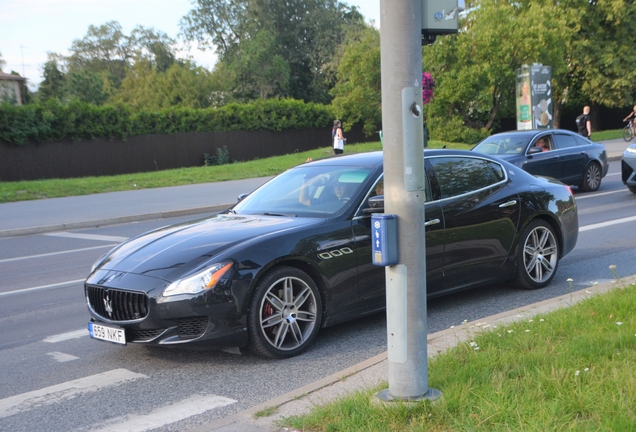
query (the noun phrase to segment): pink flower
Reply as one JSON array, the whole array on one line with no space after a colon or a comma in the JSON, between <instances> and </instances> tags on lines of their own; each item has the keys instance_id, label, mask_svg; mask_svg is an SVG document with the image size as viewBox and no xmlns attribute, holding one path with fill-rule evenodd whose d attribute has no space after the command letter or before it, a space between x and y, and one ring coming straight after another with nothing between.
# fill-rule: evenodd
<instances>
[{"instance_id":1,"label":"pink flower","mask_svg":"<svg viewBox=\"0 0 636 432\"><path fill-rule=\"evenodd\" d=\"M423 104L429 104L433 96L433 92L435 84L433 78L429 72L422 72L422 92Z\"/></svg>"}]
</instances>

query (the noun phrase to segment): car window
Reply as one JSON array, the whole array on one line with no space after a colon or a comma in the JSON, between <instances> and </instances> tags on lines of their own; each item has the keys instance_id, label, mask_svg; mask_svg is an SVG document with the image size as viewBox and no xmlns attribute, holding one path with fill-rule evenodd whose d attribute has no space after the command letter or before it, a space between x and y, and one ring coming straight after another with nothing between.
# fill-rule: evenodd
<instances>
[{"instance_id":1,"label":"car window","mask_svg":"<svg viewBox=\"0 0 636 432\"><path fill-rule=\"evenodd\" d=\"M441 157L437 158L430 158L441 193L441 199L449 198L470 193L493 185L505 180L506 176L505 172L502 166L495 162L478 158L458 157Z\"/></svg>"},{"instance_id":2,"label":"car window","mask_svg":"<svg viewBox=\"0 0 636 432\"><path fill-rule=\"evenodd\" d=\"M509 155L520 154L524 151L527 145L529 137L524 134L498 134L486 138L471 150L486 154L501 155L505 154Z\"/></svg>"},{"instance_id":3,"label":"car window","mask_svg":"<svg viewBox=\"0 0 636 432\"><path fill-rule=\"evenodd\" d=\"M592 143L585 138L579 135L574 135L574 138L577 144L577 145L581 146L585 145L589 145Z\"/></svg>"},{"instance_id":4,"label":"car window","mask_svg":"<svg viewBox=\"0 0 636 432\"><path fill-rule=\"evenodd\" d=\"M577 143L574 137L574 136L562 134L555 134L554 136L555 144L555 148L557 149L561 149L573 147L577 146Z\"/></svg>"},{"instance_id":5,"label":"car window","mask_svg":"<svg viewBox=\"0 0 636 432\"><path fill-rule=\"evenodd\" d=\"M352 167L345 166L307 165L292 169L276 177L249 195L234 207L233 211L239 214L267 214L306 217L331 217L348 206L349 200L358 195L362 186L367 180L373 169L368 168Z\"/></svg>"}]
</instances>

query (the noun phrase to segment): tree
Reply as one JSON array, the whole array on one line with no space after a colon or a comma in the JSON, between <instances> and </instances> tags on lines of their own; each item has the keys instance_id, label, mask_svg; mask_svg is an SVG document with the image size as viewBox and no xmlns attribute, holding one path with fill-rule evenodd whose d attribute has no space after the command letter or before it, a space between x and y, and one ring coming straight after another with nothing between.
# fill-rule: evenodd
<instances>
[{"instance_id":1,"label":"tree","mask_svg":"<svg viewBox=\"0 0 636 432\"><path fill-rule=\"evenodd\" d=\"M1 51L0 53L0 71L2 71L6 64L6 62L2 57Z\"/></svg>"},{"instance_id":2,"label":"tree","mask_svg":"<svg viewBox=\"0 0 636 432\"><path fill-rule=\"evenodd\" d=\"M37 96L40 101L45 101L51 99L63 100L66 96L65 79L65 75L59 70L58 61L49 54L49 60L44 64L43 71L43 80L39 86Z\"/></svg>"},{"instance_id":3,"label":"tree","mask_svg":"<svg viewBox=\"0 0 636 432\"><path fill-rule=\"evenodd\" d=\"M441 37L433 44L424 48L423 60L425 69L431 71L436 81L436 94L428 109L427 116L432 135L439 139L460 139L466 142L473 142L481 138L496 126L499 119L514 117L515 101L514 97L515 81L515 70L524 64L540 63L552 66L553 103L558 103L558 96L567 84L564 79L567 67L567 49L573 30L565 24L570 20L568 9L558 9L548 2L482 0L476 2L461 22L461 30L457 35Z\"/></svg>"},{"instance_id":4,"label":"tree","mask_svg":"<svg viewBox=\"0 0 636 432\"><path fill-rule=\"evenodd\" d=\"M583 103L586 99L589 104L598 104L610 107L622 107L631 105L636 97L636 47L633 42L636 31L636 6L632 1L612 0L600 2L590 0L573 2L576 7L570 23L576 31L572 39L568 72L571 84L568 88L574 97L579 92Z\"/></svg>"},{"instance_id":5,"label":"tree","mask_svg":"<svg viewBox=\"0 0 636 432\"><path fill-rule=\"evenodd\" d=\"M272 34L266 30L260 30L253 39L249 39L241 43L238 48L240 55L235 55L233 61L229 64L234 80L233 90L238 98L243 100L264 99L277 96L284 96L287 92L290 75L290 66L281 55L269 55L276 50L273 46L275 42Z\"/></svg>"},{"instance_id":6,"label":"tree","mask_svg":"<svg viewBox=\"0 0 636 432\"><path fill-rule=\"evenodd\" d=\"M122 103L134 109L155 110L160 110L171 107L205 108L210 106L212 102L213 82L210 78L211 73L188 62L183 63L175 62L164 72L157 71L151 62L146 60L136 62L122 84L118 92L109 99L109 103Z\"/></svg>"},{"instance_id":7,"label":"tree","mask_svg":"<svg viewBox=\"0 0 636 432\"><path fill-rule=\"evenodd\" d=\"M381 108L381 73L380 50L380 34L375 28L369 27L356 34L352 34L343 45L344 50L337 67L337 82L331 93L334 97L332 104L338 117L346 120L344 124L347 131L356 123L363 125L364 132L368 136L373 134L381 124L382 117Z\"/></svg>"},{"instance_id":8,"label":"tree","mask_svg":"<svg viewBox=\"0 0 636 432\"><path fill-rule=\"evenodd\" d=\"M328 91L334 83L325 72L324 65L332 59L349 29L361 28L365 26L363 18L357 10L335 0L288 0L283 2L279 0L196 0L194 9L180 21L182 29L188 40L197 40L201 47L215 47L221 62L247 67L251 62L242 59L262 31L272 36L271 42L264 44L262 40L256 43L268 49L264 56L270 59L280 59L273 70L279 76L284 63L289 66L289 79L283 96L310 101L328 103L330 99ZM249 74L249 70L236 74L236 79Z\"/></svg>"}]
</instances>

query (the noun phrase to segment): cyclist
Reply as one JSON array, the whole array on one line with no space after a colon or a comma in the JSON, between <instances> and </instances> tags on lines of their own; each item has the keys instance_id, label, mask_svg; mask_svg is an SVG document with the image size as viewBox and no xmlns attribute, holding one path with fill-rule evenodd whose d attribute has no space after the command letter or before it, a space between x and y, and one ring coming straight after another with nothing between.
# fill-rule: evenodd
<instances>
[{"instance_id":1,"label":"cyclist","mask_svg":"<svg viewBox=\"0 0 636 432\"><path fill-rule=\"evenodd\" d=\"M632 129L635 130L636 130L636 105L634 105L633 110L628 116L623 119L623 121L626 121L631 118L632 119L631 121Z\"/></svg>"}]
</instances>

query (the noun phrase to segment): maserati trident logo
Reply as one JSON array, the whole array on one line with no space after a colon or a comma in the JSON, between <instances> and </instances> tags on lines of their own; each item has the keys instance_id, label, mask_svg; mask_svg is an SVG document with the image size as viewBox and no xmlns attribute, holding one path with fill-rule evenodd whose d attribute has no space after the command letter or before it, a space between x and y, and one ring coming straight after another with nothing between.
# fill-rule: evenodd
<instances>
[{"instance_id":1,"label":"maserati trident logo","mask_svg":"<svg viewBox=\"0 0 636 432\"><path fill-rule=\"evenodd\" d=\"M106 297L102 300L104 301L105 311L107 312L109 317L112 318L112 314L113 310L112 305L112 301L109 297L109 295L107 291L106 293Z\"/></svg>"}]
</instances>

